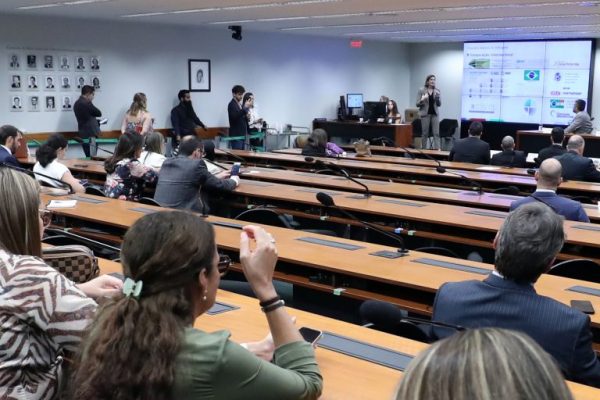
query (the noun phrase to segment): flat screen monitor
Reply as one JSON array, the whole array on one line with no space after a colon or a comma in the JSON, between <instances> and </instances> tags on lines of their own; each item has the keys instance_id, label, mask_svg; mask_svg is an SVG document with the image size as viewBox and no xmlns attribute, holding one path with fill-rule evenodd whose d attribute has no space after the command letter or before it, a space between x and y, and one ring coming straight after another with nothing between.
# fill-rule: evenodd
<instances>
[{"instance_id":1,"label":"flat screen monitor","mask_svg":"<svg viewBox=\"0 0 600 400\"><path fill-rule=\"evenodd\" d=\"M369 101L364 103L364 119L374 123L379 118L386 118L386 108L387 102L377 102Z\"/></svg>"},{"instance_id":2,"label":"flat screen monitor","mask_svg":"<svg viewBox=\"0 0 600 400\"><path fill-rule=\"evenodd\" d=\"M359 108L363 108L363 95L358 93L348 93L347 96L347 107L350 109Z\"/></svg>"}]
</instances>

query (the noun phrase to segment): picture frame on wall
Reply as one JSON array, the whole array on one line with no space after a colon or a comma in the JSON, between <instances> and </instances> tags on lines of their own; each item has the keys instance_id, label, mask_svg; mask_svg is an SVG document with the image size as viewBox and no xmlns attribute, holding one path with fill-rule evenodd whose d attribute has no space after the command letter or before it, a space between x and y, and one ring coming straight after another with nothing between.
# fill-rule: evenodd
<instances>
[{"instance_id":1,"label":"picture frame on wall","mask_svg":"<svg viewBox=\"0 0 600 400\"><path fill-rule=\"evenodd\" d=\"M188 74L189 90L192 92L211 92L211 61L204 59L188 59Z\"/></svg>"}]
</instances>

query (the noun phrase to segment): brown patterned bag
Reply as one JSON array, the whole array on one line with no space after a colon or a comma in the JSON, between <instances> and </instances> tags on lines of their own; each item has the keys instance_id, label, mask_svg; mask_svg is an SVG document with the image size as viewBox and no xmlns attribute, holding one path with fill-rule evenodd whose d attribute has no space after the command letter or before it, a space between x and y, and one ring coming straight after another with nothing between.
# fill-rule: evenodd
<instances>
[{"instance_id":1,"label":"brown patterned bag","mask_svg":"<svg viewBox=\"0 0 600 400\"><path fill-rule=\"evenodd\" d=\"M353 143L355 149L356 155L356 157L371 157L370 145L369 141L362 139L358 141Z\"/></svg>"},{"instance_id":2,"label":"brown patterned bag","mask_svg":"<svg viewBox=\"0 0 600 400\"><path fill-rule=\"evenodd\" d=\"M91 250L88 247L80 245L66 245L43 248L42 255L43 260L49 265L64 275L69 279L76 283L84 283L98 276L99 272L98 261Z\"/></svg>"}]
</instances>

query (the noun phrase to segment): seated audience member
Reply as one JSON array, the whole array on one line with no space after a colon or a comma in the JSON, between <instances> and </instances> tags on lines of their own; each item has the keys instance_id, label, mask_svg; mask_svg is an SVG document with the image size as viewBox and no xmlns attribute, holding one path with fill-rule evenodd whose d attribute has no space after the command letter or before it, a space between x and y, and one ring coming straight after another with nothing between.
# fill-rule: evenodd
<instances>
[{"instance_id":1,"label":"seated audience member","mask_svg":"<svg viewBox=\"0 0 600 400\"><path fill-rule=\"evenodd\" d=\"M309 136L306 144L303 148L301 154L307 156L319 157L332 156L338 155L343 153L342 149L334 143L328 141L328 136L325 130L321 129L315 129Z\"/></svg>"},{"instance_id":2,"label":"seated audience member","mask_svg":"<svg viewBox=\"0 0 600 400\"><path fill-rule=\"evenodd\" d=\"M535 174L535 178L537 182L537 187L535 192L529 196L513 202L510 207L511 211L525 204L538 201L545 204L558 214L562 215L568 220L586 222L590 222L589 218L582 206L579 202L557 195L556 191L562 180L561 176L562 172L561 164L555 159L551 158L543 161L539 169Z\"/></svg>"},{"instance_id":3,"label":"seated audience member","mask_svg":"<svg viewBox=\"0 0 600 400\"><path fill-rule=\"evenodd\" d=\"M143 151L140 156L140 160L144 165L152 168L159 171L163 163L166 158L163 154L164 152L164 142L163 137L160 133L156 132L151 132L146 134L144 139L145 147Z\"/></svg>"},{"instance_id":4,"label":"seated audience member","mask_svg":"<svg viewBox=\"0 0 600 400\"><path fill-rule=\"evenodd\" d=\"M145 187L155 187L158 177L157 172L141 163L139 159L142 151L143 137L137 133L127 132L120 137L114 152L114 155L106 160L104 164L107 175L104 191L107 197L133 201L138 201L143 195Z\"/></svg>"},{"instance_id":5,"label":"seated audience member","mask_svg":"<svg viewBox=\"0 0 600 400\"><path fill-rule=\"evenodd\" d=\"M45 183L53 187L64 187L57 182L42 176L37 175L37 173L46 175L58 180L62 181L70 185L76 193L85 193L85 188L78 180L74 178L68 168L57 160L63 159L67 150L68 142L62 135L57 133L50 136L46 142L40 146L36 153L36 157L37 161L33 168L37 180Z\"/></svg>"},{"instance_id":6,"label":"seated audience member","mask_svg":"<svg viewBox=\"0 0 600 400\"><path fill-rule=\"evenodd\" d=\"M573 111L576 114L571 123L567 127L564 131L565 133L588 134L592 132L593 128L590 116L585 110L586 106L586 101L582 99L577 99L574 104Z\"/></svg>"},{"instance_id":7,"label":"seated audience member","mask_svg":"<svg viewBox=\"0 0 600 400\"><path fill-rule=\"evenodd\" d=\"M202 142L204 149L203 156L203 160L209 172L213 175L217 175L227 170L226 168L215 162L215 144L213 140L203 140ZM182 139L186 140L187 138Z\"/></svg>"},{"instance_id":8,"label":"seated audience member","mask_svg":"<svg viewBox=\"0 0 600 400\"><path fill-rule=\"evenodd\" d=\"M120 280L108 275L103 275L88 282L77 285L46 264L40 257L42 253L41 240L45 224L45 210L40 211L39 186L35 180L24 173L0 166L0 204L7 206L0 207L0 272L2 283L0 293L0 319L2 323L2 344L0 354L0 399L57 399L63 375L65 353L75 351L96 308L93 298L113 295L121 286Z\"/></svg>"},{"instance_id":9,"label":"seated audience member","mask_svg":"<svg viewBox=\"0 0 600 400\"><path fill-rule=\"evenodd\" d=\"M125 235L121 253L124 273L128 278L124 285L123 295L107 302L101 307L85 340L73 374L74 398L79 400L100 399L198 399L205 398L235 400L240 399L317 399L322 391L322 380L312 346L303 340L273 286L272 279L278 253L272 236L259 227L245 226L241 232L240 258L245 276L265 312L272 337L251 345L242 346L229 339L230 334L225 330L209 333L193 327L194 321L214 305L221 274L227 269L228 262L219 258L212 226L201 218L182 211L166 211L142 216ZM255 346L265 347L261 359L248 350Z\"/></svg>"},{"instance_id":10,"label":"seated audience member","mask_svg":"<svg viewBox=\"0 0 600 400\"><path fill-rule=\"evenodd\" d=\"M397 105L397 104L394 100L390 99L387 101L386 110L386 122L392 124L401 123L402 121L402 116L399 111Z\"/></svg>"},{"instance_id":11,"label":"seated audience member","mask_svg":"<svg viewBox=\"0 0 600 400\"><path fill-rule=\"evenodd\" d=\"M588 181L593 182L600 182L600 171L597 170L592 160L583 156L585 141L580 135L574 135L570 137L567 146L567 152L555 158L562 164L562 177L566 180Z\"/></svg>"},{"instance_id":12,"label":"seated audience member","mask_svg":"<svg viewBox=\"0 0 600 400\"><path fill-rule=\"evenodd\" d=\"M221 191L233 191L239 183L239 176L229 177L229 171L224 171L214 176L208 171L205 163L202 159L203 145L196 137L190 136L181 142L178 157L166 159L161 168L154 198L162 206L181 209L187 209L206 214L209 210L206 192L202 190L205 195L201 199L201 189Z\"/></svg>"},{"instance_id":13,"label":"seated audience member","mask_svg":"<svg viewBox=\"0 0 600 400\"><path fill-rule=\"evenodd\" d=\"M147 110L147 99L145 93L136 93L133 98L133 101L130 107L126 113L123 120L121 130L122 133L129 132L133 132L144 135L153 131L153 117Z\"/></svg>"},{"instance_id":14,"label":"seated audience member","mask_svg":"<svg viewBox=\"0 0 600 400\"><path fill-rule=\"evenodd\" d=\"M19 168L19 164L17 160L14 155L17 151L21 144L23 137L21 132L15 127L11 125L5 125L0 127L0 164L5 163Z\"/></svg>"},{"instance_id":15,"label":"seated audience member","mask_svg":"<svg viewBox=\"0 0 600 400\"><path fill-rule=\"evenodd\" d=\"M457 140L454 144L449 156L450 161L475 163L476 164L490 164L490 149L489 144L480 138L483 131L483 127L482 123L478 121L473 121L468 130L469 137Z\"/></svg>"},{"instance_id":16,"label":"seated audience member","mask_svg":"<svg viewBox=\"0 0 600 400\"><path fill-rule=\"evenodd\" d=\"M566 151L562 145L564 138L564 130L559 127L554 127L551 132L550 137L551 141L551 145L539 151L538 156L535 160L536 166L539 166L544 160L558 156L564 154Z\"/></svg>"},{"instance_id":17,"label":"seated audience member","mask_svg":"<svg viewBox=\"0 0 600 400\"><path fill-rule=\"evenodd\" d=\"M502 152L495 154L491 159L491 165L501 166L515 168L524 168L526 164L526 157L523 151L514 151L515 145L514 139L510 136L505 136L502 140L501 144Z\"/></svg>"},{"instance_id":18,"label":"seated audience member","mask_svg":"<svg viewBox=\"0 0 600 400\"><path fill-rule=\"evenodd\" d=\"M600 388L600 362L592 347L593 338L590 328L590 318L581 312L555 300L536 293L534 286L539 277L550 269L564 242L563 217L558 215L546 205L536 202L520 206L509 214L494 240L495 256L495 271L482 281L478 280L446 283L439 288L434 303L432 320L468 328L495 327L520 331L530 336L555 359L567 379ZM452 333L448 329L434 328L435 337L445 337Z\"/></svg>"},{"instance_id":19,"label":"seated audience member","mask_svg":"<svg viewBox=\"0 0 600 400\"><path fill-rule=\"evenodd\" d=\"M401 380L395 400L425 400L472 399L519 400L541 399L550 400L573 400L572 395L552 358L537 344L525 334L509 330L488 328L463 331L443 340L436 342L411 361Z\"/></svg>"}]
</instances>

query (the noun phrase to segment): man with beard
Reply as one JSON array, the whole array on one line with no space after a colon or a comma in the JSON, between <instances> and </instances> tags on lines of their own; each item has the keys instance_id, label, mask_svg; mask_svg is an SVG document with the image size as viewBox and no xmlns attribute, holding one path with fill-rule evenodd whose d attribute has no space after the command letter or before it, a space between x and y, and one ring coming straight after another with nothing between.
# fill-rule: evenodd
<instances>
[{"instance_id":1,"label":"man with beard","mask_svg":"<svg viewBox=\"0 0 600 400\"><path fill-rule=\"evenodd\" d=\"M20 146L23 138L21 131L15 127L10 125L5 125L0 128L0 164L3 163L12 166L18 167L20 166L14 155Z\"/></svg>"},{"instance_id":2,"label":"man with beard","mask_svg":"<svg viewBox=\"0 0 600 400\"><path fill-rule=\"evenodd\" d=\"M189 90L180 90L178 96L180 103L171 110L171 121L176 138L176 142L179 142L183 137L191 135L195 136L196 134L195 130L197 126L203 127L204 131L208 129L198 117L194 111Z\"/></svg>"}]
</instances>

